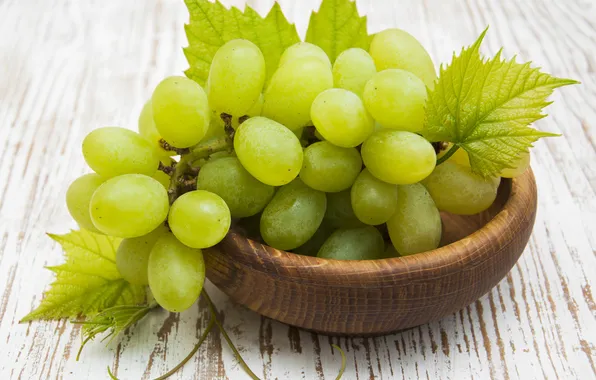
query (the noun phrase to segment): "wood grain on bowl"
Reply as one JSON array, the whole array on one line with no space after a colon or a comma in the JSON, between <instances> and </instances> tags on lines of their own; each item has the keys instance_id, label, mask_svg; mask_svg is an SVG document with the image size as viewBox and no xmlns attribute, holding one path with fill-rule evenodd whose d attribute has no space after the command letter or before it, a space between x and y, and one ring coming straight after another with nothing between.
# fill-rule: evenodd
<instances>
[{"instance_id":1,"label":"wood grain on bowl","mask_svg":"<svg viewBox=\"0 0 596 380\"><path fill-rule=\"evenodd\" d=\"M472 303L496 285L511 269L525 248L533 227L537 203L535 179L532 170L513 180L503 179L495 202L487 211L473 216L460 216L443 213L443 246L435 250L405 257L366 261L338 261L298 255L270 248L232 231L216 248L205 250L208 278L235 301L263 315L285 323L306 329L333 335L377 335L405 329L439 319Z\"/></svg>"}]
</instances>

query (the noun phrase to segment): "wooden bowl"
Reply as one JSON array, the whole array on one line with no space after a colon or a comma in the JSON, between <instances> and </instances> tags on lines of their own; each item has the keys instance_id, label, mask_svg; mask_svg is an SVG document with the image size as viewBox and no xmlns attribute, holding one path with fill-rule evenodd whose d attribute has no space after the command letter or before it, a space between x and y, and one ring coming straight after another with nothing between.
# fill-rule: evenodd
<instances>
[{"instance_id":1,"label":"wooden bowl","mask_svg":"<svg viewBox=\"0 0 596 380\"><path fill-rule=\"evenodd\" d=\"M487 211L471 216L443 215L443 239L441 248L411 256L367 261L343 261L304 256L278 250L246 238L233 231L216 247L204 251L209 280L237 302L263 315L290 325L330 335L380 335L412 327L447 316L475 301L490 290L509 272L525 248L533 227L537 206L536 183L532 172L529 168L524 175L512 180L502 180L496 200Z\"/></svg>"}]
</instances>

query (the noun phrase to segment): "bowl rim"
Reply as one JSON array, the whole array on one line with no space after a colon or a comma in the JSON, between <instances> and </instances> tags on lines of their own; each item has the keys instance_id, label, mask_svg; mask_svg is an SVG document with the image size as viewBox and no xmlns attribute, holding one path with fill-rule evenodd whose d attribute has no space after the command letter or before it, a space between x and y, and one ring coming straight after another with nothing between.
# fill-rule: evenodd
<instances>
[{"instance_id":1,"label":"bowl rim","mask_svg":"<svg viewBox=\"0 0 596 380\"><path fill-rule=\"evenodd\" d=\"M401 273L406 274L414 280L421 278L415 274L427 273L433 277L451 274L464 268L469 268L470 258L482 255L482 260L474 263L474 267L489 259L485 252L497 251L510 244L514 236L510 233L513 226L525 225L532 221L526 212L528 206L527 197L522 194L536 193L535 177L530 167L523 174L513 179L503 178L509 188L509 195L502 208L483 226L466 237L441 247L412 255L371 260L343 260L320 258L313 256L307 256L276 249L246 237L239 232L231 230L224 239L223 244L230 243L241 248L240 242L245 241L251 248L249 253L242 249L224 250L226 255L258 272L264 273L281 280L311 284L328 282L314 281L329 276L336 279L341 275L343 286L351 287L357 284L364 286L373 282L381 284L385 276L393 277ZM277 270L283 268L298 268L301 266L308 270L290 272ZM494 239L493 236L510 236L510 239ZM374 273L379 276L357 276L364 273ZM337 286L337 280L332 285ZM277 269L272 271L272 267Z\"/></svg>"}]
</instances>

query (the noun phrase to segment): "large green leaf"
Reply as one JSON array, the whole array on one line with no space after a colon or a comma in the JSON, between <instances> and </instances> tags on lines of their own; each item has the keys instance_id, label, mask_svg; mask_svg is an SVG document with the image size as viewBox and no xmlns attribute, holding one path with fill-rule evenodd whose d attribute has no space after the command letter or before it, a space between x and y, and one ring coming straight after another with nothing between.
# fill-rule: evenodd
<instances>
[{"instance_id":1,"label":"large green leaf","mask_svg":"<svg viewBox=\"0 0 596 380\"><path fill-rule=\"evenodd\" d=\"M45 294L39 307L23 318L21 322L29 321L37 319L56 319L73 317L78 315L87 316L93 315L107 308L119 305L135 305L143 302L146 296L145 287L130 284L120 276L115 263L115 253L121 239L94 233L85 230L81 230L62 235L48 235L54 240L60 243L65 252L66 262L61 265L47 268L56 273L56 278L49 289Z\"/></svg>"},{"instance_id":2,"label":"large green leaf","mask_svg":"<svg viewBox=\"0 0 596 380\"><path fill-rule=\"evenodd\" d=\"M509 61L501 59L501 50L493 58L484 60L480 55L479 48L486 33L486 29L470 48L463 49L459 56L454 56L450 65L442 69L435 90L428 90L428 98L426 108L426 119L423 135L431 141L448 141L463 149L468 153L472 170L483 176L497 176L503 169L513 167L522 153L526 152L538 138L557 135L530 128L530 124L546 116L541 110L551 103L546 100L556 87L579 83L573 80L557 78L542 72L537 68L530 67L530 63L517 63L515 58Z\"/></svg>"},{"instance_id":3,"label":"large green leaf","mask_svg":"<svg viewBox=\"0 0 596 380\"><path fill-rule=\"evenodd\" d=\"M276 2L264 19L259 14L247 5L243 13L236 8L226 9L219 1L213 2L206 0L185 0L190 14L190 23L185 26L189 46L183 50L191 67L184 73L190 78L202 85L206 83L212 59L219 47L228 41L240 38L249 40L257 45L264 55L267 71L267 79L271 76L277 67L280 58L285 49L300 40L294 25L289 23Z\"/></svg>"}]
</instances>

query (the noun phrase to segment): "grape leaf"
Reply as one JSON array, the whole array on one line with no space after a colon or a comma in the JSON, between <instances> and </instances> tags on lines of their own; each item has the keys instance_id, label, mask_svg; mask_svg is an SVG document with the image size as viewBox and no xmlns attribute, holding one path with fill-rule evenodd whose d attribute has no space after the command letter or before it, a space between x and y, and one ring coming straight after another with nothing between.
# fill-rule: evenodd
<instances>
[{"instance_id":1,"label":"grape leaf","mask_svg":"<svg viewBox=\"0 0 596 380\"><path fill-rule=\"evenodd\" d=\"M333 64L339 54L343 51L349 48L356 47L368 50L371 38L367 32L367 21L366 16L362 17L358 14L356 3L348 0L323 0L318 12L313 11L310 18L306 36L306 41L319 46L325 51Z\"/></svg>"},{"instance_id":2,"label":"grape leaf","mask_svg":"<svg viewBox=\"0 0 596 380\"><path fill-rule=\"evenodd\" d=\"M130 284L120 276L115 263L115 253L121 239L94 233L82 229L63 235L48 234L52 239L60 243L65 252L66 262L60 266L47 267L57 275L49 290L45 294L39 307L23 318L20 322L25 322L38 319L56 319L72 317L79 315L88 316L93 315L107 308L119 305L132 305L142 303L146 298L145 287Z\"/></svg>"},{"instance_id":3,"label":"grape leaf","mask_svg":"<svg viewBox=\"0 0 596 380\"><path fill-rule=\"evenodd\" d=\"M187 77L204 86L207 79L211 62L217 50L226 42L238 38L247 39L256 44L262 52L266 61L267 79L271 76L277 67L282 53L287 48L300 40L294 24L288 23L277 1L264 19L250 7L246 6L244 13L234 7L227 9L218 1L213 3L207 0L185 0L190 16L190 22L184 26L189 45L184 52L190 67L185 73Z\"/></svg>"},{"instance_id":4,"label":"grape leaf","mask_svg":"<svg viewBox=\"0 0 596 380\"><path fill-rule=\"evenodd\" d=\"M556 87L579 83L573 80L557 78L541 72L539 68L532 68L529 63L517 63L515 57L509 61L501 59L501 50L494 58L484 59L480 56L479 48L487 31L486 29L473 45L462 50L459 56L453 56L451 63L446 68L442 66L439 78L434 90L427 89L426 117L423 135L431 141L444 141L451 142L468 153L472 171L485 177L496 176L505 168L512 168L521 154L527 151L535 141L542 137L557 136L556 134L540 131L529 127L530 124L546 116L541 110L551 103L546 100Z\"/></svg>"}]
</instances>

